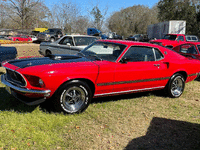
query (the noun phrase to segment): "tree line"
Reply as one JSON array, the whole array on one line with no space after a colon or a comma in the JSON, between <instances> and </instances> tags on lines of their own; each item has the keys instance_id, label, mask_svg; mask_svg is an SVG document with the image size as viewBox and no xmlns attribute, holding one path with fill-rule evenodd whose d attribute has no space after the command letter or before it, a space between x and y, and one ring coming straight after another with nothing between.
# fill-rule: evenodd
<instances>
[{"instance_id":1,"label":"tree line","mask_svg":"<svg viewBox=\"0 0 200 150\"><path fill-rule=\"evenodd\" d=\"M136 5L122 9L111 14L107 14L109 7L107 6L102 9L97 5L90 7L87 14L83 15L82 11L80 6L72 2L63 2L55 5L51 8L49 8L45 5L43 1L39 0L2 0L0 3L0 29L4 28L8 29L12 29L31 30L37 27L42 27L51 28L53 27L62 28L64 32L68 34L75 33L85 34L88 27L94 27L102 31L110 31L114 32L125 37L139 33L144 34L147 32L147 25L153 24L164 21L173 20L186 20L186 33L191 34L198 35L200 30L200 0L160 0L154 7L150 8L146 6L142 5ZM109 17L105 17L109 15Z\"/></svg>"}]
</instances>

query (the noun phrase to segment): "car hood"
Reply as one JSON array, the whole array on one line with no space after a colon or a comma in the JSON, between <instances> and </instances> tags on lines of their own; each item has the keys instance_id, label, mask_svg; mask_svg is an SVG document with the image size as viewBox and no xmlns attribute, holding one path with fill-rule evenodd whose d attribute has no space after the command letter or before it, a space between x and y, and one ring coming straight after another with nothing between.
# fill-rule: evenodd
<instances>
[{"instance_id":1,"label":"car hood","mask_svg":"<svg viewBox=\"0 0 200 150\"><path fill-rule=\"evenodd\" d=\"M66 63L77 62L88 62L93 60L87 59L87 58L74 55L51 55L50 57L34 58L21 59L17 60L12 60L8 62L10 64L19 68L25 68L29 67L45 65L58 64Z\"/></svg>"}]
</instances>

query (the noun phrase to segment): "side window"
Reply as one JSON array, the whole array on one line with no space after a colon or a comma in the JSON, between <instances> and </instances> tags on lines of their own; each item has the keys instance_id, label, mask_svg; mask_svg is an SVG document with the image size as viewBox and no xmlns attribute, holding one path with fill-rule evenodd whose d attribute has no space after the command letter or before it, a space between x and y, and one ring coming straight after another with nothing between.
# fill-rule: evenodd
<instances>
[{"instance_id":1,"label":"side window","mask_svg":"<svg viewBox=\"0 0 200 150\"><path fill-rule=\"evenodd\" d=\"M193 36L191 37L193 41L198 41L197 37Z\"/></svg>"},{"instance_id":2,"label":"side window","mask_svg":"<svg viewBox=\"0 0 200 150\"><path fill-rule=\"evenodd\" d=\"M71 44L69 45L74 46L73 42L72 37L66 37L62 39L59 43L59 44L64 45Z\"/></svg>"},{"instance_id":3,"label":"side window","mask_svg":"<svg viewBox=\"0 0 200 150\"><path fill-rule=\"evenodd\" d=\"M123 57L126 58L128 58L130 62L134 62L147 61L155 61L154 53L152 48L146 47L142 47L132 46L134 47L130 47L129 49Z\"/></svg>"},{"instance_id":4,"label":"side window","mask_svg":"<svg viewBox=\"0 0 200 150\"><path fill-rule=\"evenodd\" d=\"M186 36L186 40L189 41L192 39L188 36Z\"/></svg>"},{"instance_id":5,"label":"side window","mask_svg":"<svg viewBox=\"0 0 200 150\"><path fill-rule=\"evenodd\" d=\"M184 41L184 37L183 36L179 36L177 39L177 40L182 41Z\"/></svg>"},{"instance_id":6,"label":"side window","mask_svg":"<svg viewBox=\"0 0 200 150\"><path fill-rule=\"evenodd\" d=\"M187 53L192 54L197 54L197 50L196 50L195 46L191 45L193 46L188 47L187 52Z\"/></svg>"},{"instance_id":7,"label":"side window","mask_svg":"<svg viewBox=\"0 0 200 150\"><path fill-rule=\"evenodd\" d=\"M156 57L156 60L160 60L164 58L163 54L157 49L154 49Z\"/></svg>"}]
</instances>

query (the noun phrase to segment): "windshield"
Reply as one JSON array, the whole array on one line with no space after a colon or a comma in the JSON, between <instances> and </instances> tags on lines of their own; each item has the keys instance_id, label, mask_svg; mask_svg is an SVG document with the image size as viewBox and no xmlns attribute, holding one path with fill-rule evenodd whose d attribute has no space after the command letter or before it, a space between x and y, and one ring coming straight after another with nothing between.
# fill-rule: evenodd
<instances>
[{"instance_id":1,"label":"windshield","mask_svg":"<svg viewBox=\"0 0 200 150\"><path fill-rule=\"evenodd\" d=\"M197 45L197 47L200 53L200 45Z\"/></svg>"},{"instance_id":2,"label":"windshield","mask_svg":"<svg viewBox=\"0 0 200 150\"><path fill-rule=\"evenodd\" d=\"M83 50L80 52L85 56L91 58L89 59L98 60L105 60L115 62L119 56L126 47L126 45L119 44L115 43L105 42L96 42L94 43Z\"/></svg>"},{"instance_id":3,"label":"windshield","mask_svg":"<svg viewBox=\"0 0 200 150\"><path fill-rule=\"evenodd\" d=\"M45 33L54 32L54 30L53 29L49 29L45 31Z\"/></svg>"},{"instance_id":4,"label":"windshield","mask_svg":"<svg viewBox=\"0 0 200 150\"><path fill-rule=\"evenodd\" d=\"M165 35L163 39L174 40L176 39L177 35Z\"/></svg>"},{"instance_id":5,"label":"windshield","mask_svg":"<svg viewBox=\"0 0 200 150\"><path fill-rule=\"evenodd\" d=\"M74 37L75 45L78 46L82 46L89 45L98 39L94 37Z\"/></svg>"},{"instance_id":6,"label":"windshield","mask_svg":"<svg viewBox=\"0 0 200 150\"><path fill-rule=\"evenodd\" d=\"M132 37L134 37L138 38L142 35L139 34L137 34Z\"/></svg>"}]
</instances>

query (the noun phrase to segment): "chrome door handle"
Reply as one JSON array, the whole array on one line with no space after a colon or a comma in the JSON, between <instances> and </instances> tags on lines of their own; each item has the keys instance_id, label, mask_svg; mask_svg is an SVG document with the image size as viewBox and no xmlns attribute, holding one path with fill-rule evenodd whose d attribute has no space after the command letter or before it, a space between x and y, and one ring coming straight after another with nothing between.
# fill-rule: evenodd
<instances>
[{"instance_id":1,"label":"chrome door handle","mask_svg":"<svg viewBox=\"0 0 200 150\"><path fill-rule=\"evenodd\" d=\"M161 65L159 64L154 64L154 66L159 67Z\"/></svg>"}]
</instances>

